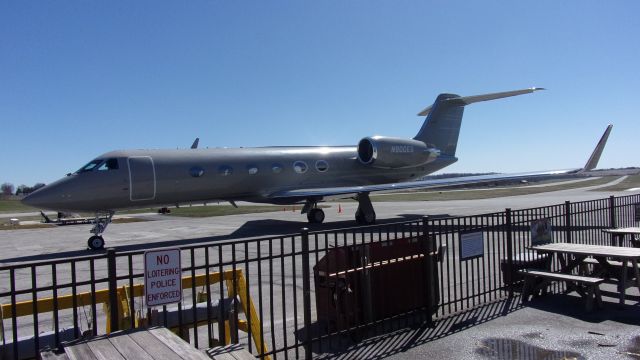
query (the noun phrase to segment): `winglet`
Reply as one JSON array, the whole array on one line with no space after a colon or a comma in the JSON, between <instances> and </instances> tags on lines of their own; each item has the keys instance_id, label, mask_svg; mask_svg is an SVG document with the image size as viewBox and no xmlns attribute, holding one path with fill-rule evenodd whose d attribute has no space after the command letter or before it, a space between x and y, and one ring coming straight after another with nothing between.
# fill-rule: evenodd
<instances>
[{"instance_id":1,"label":"winglet","mask_svg":"<svg viewBox=\"0 0 640 360\"><path fill-rule=\"evenodd\" d=\"M526 94L541 90L546 90L545 88L534 87L526 89L502 92L479 95L471 96L463 96L465 97L457 96L452 97L442 100L445 102L454 104L459 105L468 105L477 102L492 100L509 97ZM418 113L418 116L427 116L431 111L433 106L432 104Z\"/></svg>"},{"instance_id":2,"label":"winglet","mask_svg":"<svg viewBox=\"0 0 640 360\"><path fill-rule=\"evenodd\" d=\"M607 141L613 125L609 124L606 129L604 133L600 139L597 145L583 169L580 170L580 172L590 171L596 168Z\"/></svg>"},{"instance_id":3,"label":"winglet","mask_svg":"<svg viewBox=\"0 0 640 360\"><path fill-rule=\"evenodd\" d=\"M199 142L199 138L196 138L191 146L191 149L197 149Z\"/></svg>"}]
</instances>

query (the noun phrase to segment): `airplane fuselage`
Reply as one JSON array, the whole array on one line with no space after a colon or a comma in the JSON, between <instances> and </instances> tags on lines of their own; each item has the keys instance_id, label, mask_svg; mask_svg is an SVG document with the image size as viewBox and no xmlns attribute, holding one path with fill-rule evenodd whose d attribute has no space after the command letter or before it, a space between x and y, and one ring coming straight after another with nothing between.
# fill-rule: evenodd
<instances>
[{"instance_id":1,"label":"airplane fuselage","mask_svg":"<svg viewBox=\"0 0 640 360\"><path fill-rule=\"evenodd\" d=\"M440 156L433 161L417 166L388 169L369 166L358 160L357 148L353 146L334 147L282 147L152 150L137 150L115 151L104 154L95 159L96 168L71 174L48 186L47 196L56 198L41 199L39 207L46 208L48 203L56 204L55 210L70 211L102 211L218 200L240 200L254 202L285 204L299 203L308 199L292 197L281 199L268 196L281 191L303 188L307 189L392 183L416 179L454 163L458 159L448 156ZM111 159L110 167L99 164ZM407 152L406 157L414 156Z\"/></svg>"}]
</instances>

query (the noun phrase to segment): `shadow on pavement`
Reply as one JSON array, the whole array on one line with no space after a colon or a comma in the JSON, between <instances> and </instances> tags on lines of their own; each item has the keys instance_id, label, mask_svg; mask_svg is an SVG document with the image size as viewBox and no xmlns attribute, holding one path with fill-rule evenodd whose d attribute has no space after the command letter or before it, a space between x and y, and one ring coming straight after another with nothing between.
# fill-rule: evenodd
<instances>
[{"instance_id":1,"label":"shadow on pavement","mask_svg":"<svg viewBox=\"0 0 640 360\"><path fill-rule=\"evenodd\" d=\"M499 317L504 316L520 308L518 297L511 300L507 299L487 304L467 311L437 319L431 326L426 322L411 324L413 316L409 319L401 318L384 322L365 329L328 337L319 342L313 344L314 358L323 359L380 359L405 352L411 349L465 330Z\"/></svg>"},{"instance_id":2,"label":"shadow on pavement","mask_svg":"<svg viewBox=\"0 0 640 360\"><path fill-rule=\"evenodd\" d=\"M320 231L335 230L343 231L356 228L355 222L351 220L332 222L321 224L309 224L305 222L264 219L260 220L248 221L230 234L196 238L168 240L160 240L142 243L111 247L118 252L138 251L164 247L180 247L243 239L255 239L264 237L277 236L289 237L300 234L301 230L306 227L311 231ZM56 260L70 258L78 259L82 257L106 254L106 250L95 251L87 249L76 250L1 259L0 263L9 264L36 261ZM400 214L400 218L384 219L378 220L376 224L371 227L357 227L357 233L366 232L368 228L373 229L375 226L422 219L423 215L417 214ZM108 232L104 236L108 246ZM84 243L86 239L79 239L79 244ZM447 214L441 214L437 217L447 217ZM149 222L149 226L153 226L153 222Z\"/></svg>"}]
</instances>

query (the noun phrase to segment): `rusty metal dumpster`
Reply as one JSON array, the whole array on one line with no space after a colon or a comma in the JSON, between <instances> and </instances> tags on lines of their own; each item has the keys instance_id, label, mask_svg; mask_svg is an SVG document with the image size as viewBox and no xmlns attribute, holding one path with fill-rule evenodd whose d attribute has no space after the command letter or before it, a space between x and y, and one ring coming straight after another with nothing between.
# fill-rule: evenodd
<instances>
[{"instance_id":1,"label":"rusty metal dumpster","mask_svg":"<svg viewBox=\"0 0 640 360\"><path fill-rule=\"evenodd\" d=\"M417 310L426 310L429 315L436 312L439 302L438 270L437 263L439 258L434 241L423 236L416 236L385 241L338 247L328 250L325 256L320 259L314 268L317 315L319 325L329 332L338 331Z\"/></svg>"}]
</instances>

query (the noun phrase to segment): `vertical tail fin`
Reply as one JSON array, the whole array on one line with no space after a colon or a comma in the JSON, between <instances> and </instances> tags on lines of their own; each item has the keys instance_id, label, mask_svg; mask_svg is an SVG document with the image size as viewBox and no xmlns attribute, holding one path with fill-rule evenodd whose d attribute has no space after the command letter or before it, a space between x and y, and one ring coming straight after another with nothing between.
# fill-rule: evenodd
<instances>
[{"instance_id":1,"label":"vertical tail fin","mask_svg":"<svg viewBox=\"0 0 640 360\"><path fill-rule=\"evenodd\" d=\"M445 155L455 156L460 129L465 106L477 102L497 99L531 93L537 90L543 90L543 88L531 88L527 89L463 97L455 94L440 94L432 105L421 111L418 115L427 117L420 130L414 139L433 145Z\"/></svg>"},{"instance_id":2,"label":"vertical tail fin","mask_svg":"<svg viewBox=\"0 0 640 360\"><path fill-rule=\"evenodd\" d=\"M448 103L446 100L460 98L460 95L450 94L439 94L434 103L428 110L427 117L420 130L414 139L432 145L441 151L442 154L453 156L455 155L464 109L464 105ZM424 110L421 114L425 114Z\"/></svg>"},{"instance_id":3,"label":"vertical tail fin","mask_svg":"<svg viewBox=\"0 0 640 360\"><path fill-rule=\"evenodd\" d=\"M596 147L584 167L580 172L588 171L592 170L596 168L609 136L613 126L612 124L609 124L606 129L604 133L600 139Z\"/></svg>"}]
</instances>

